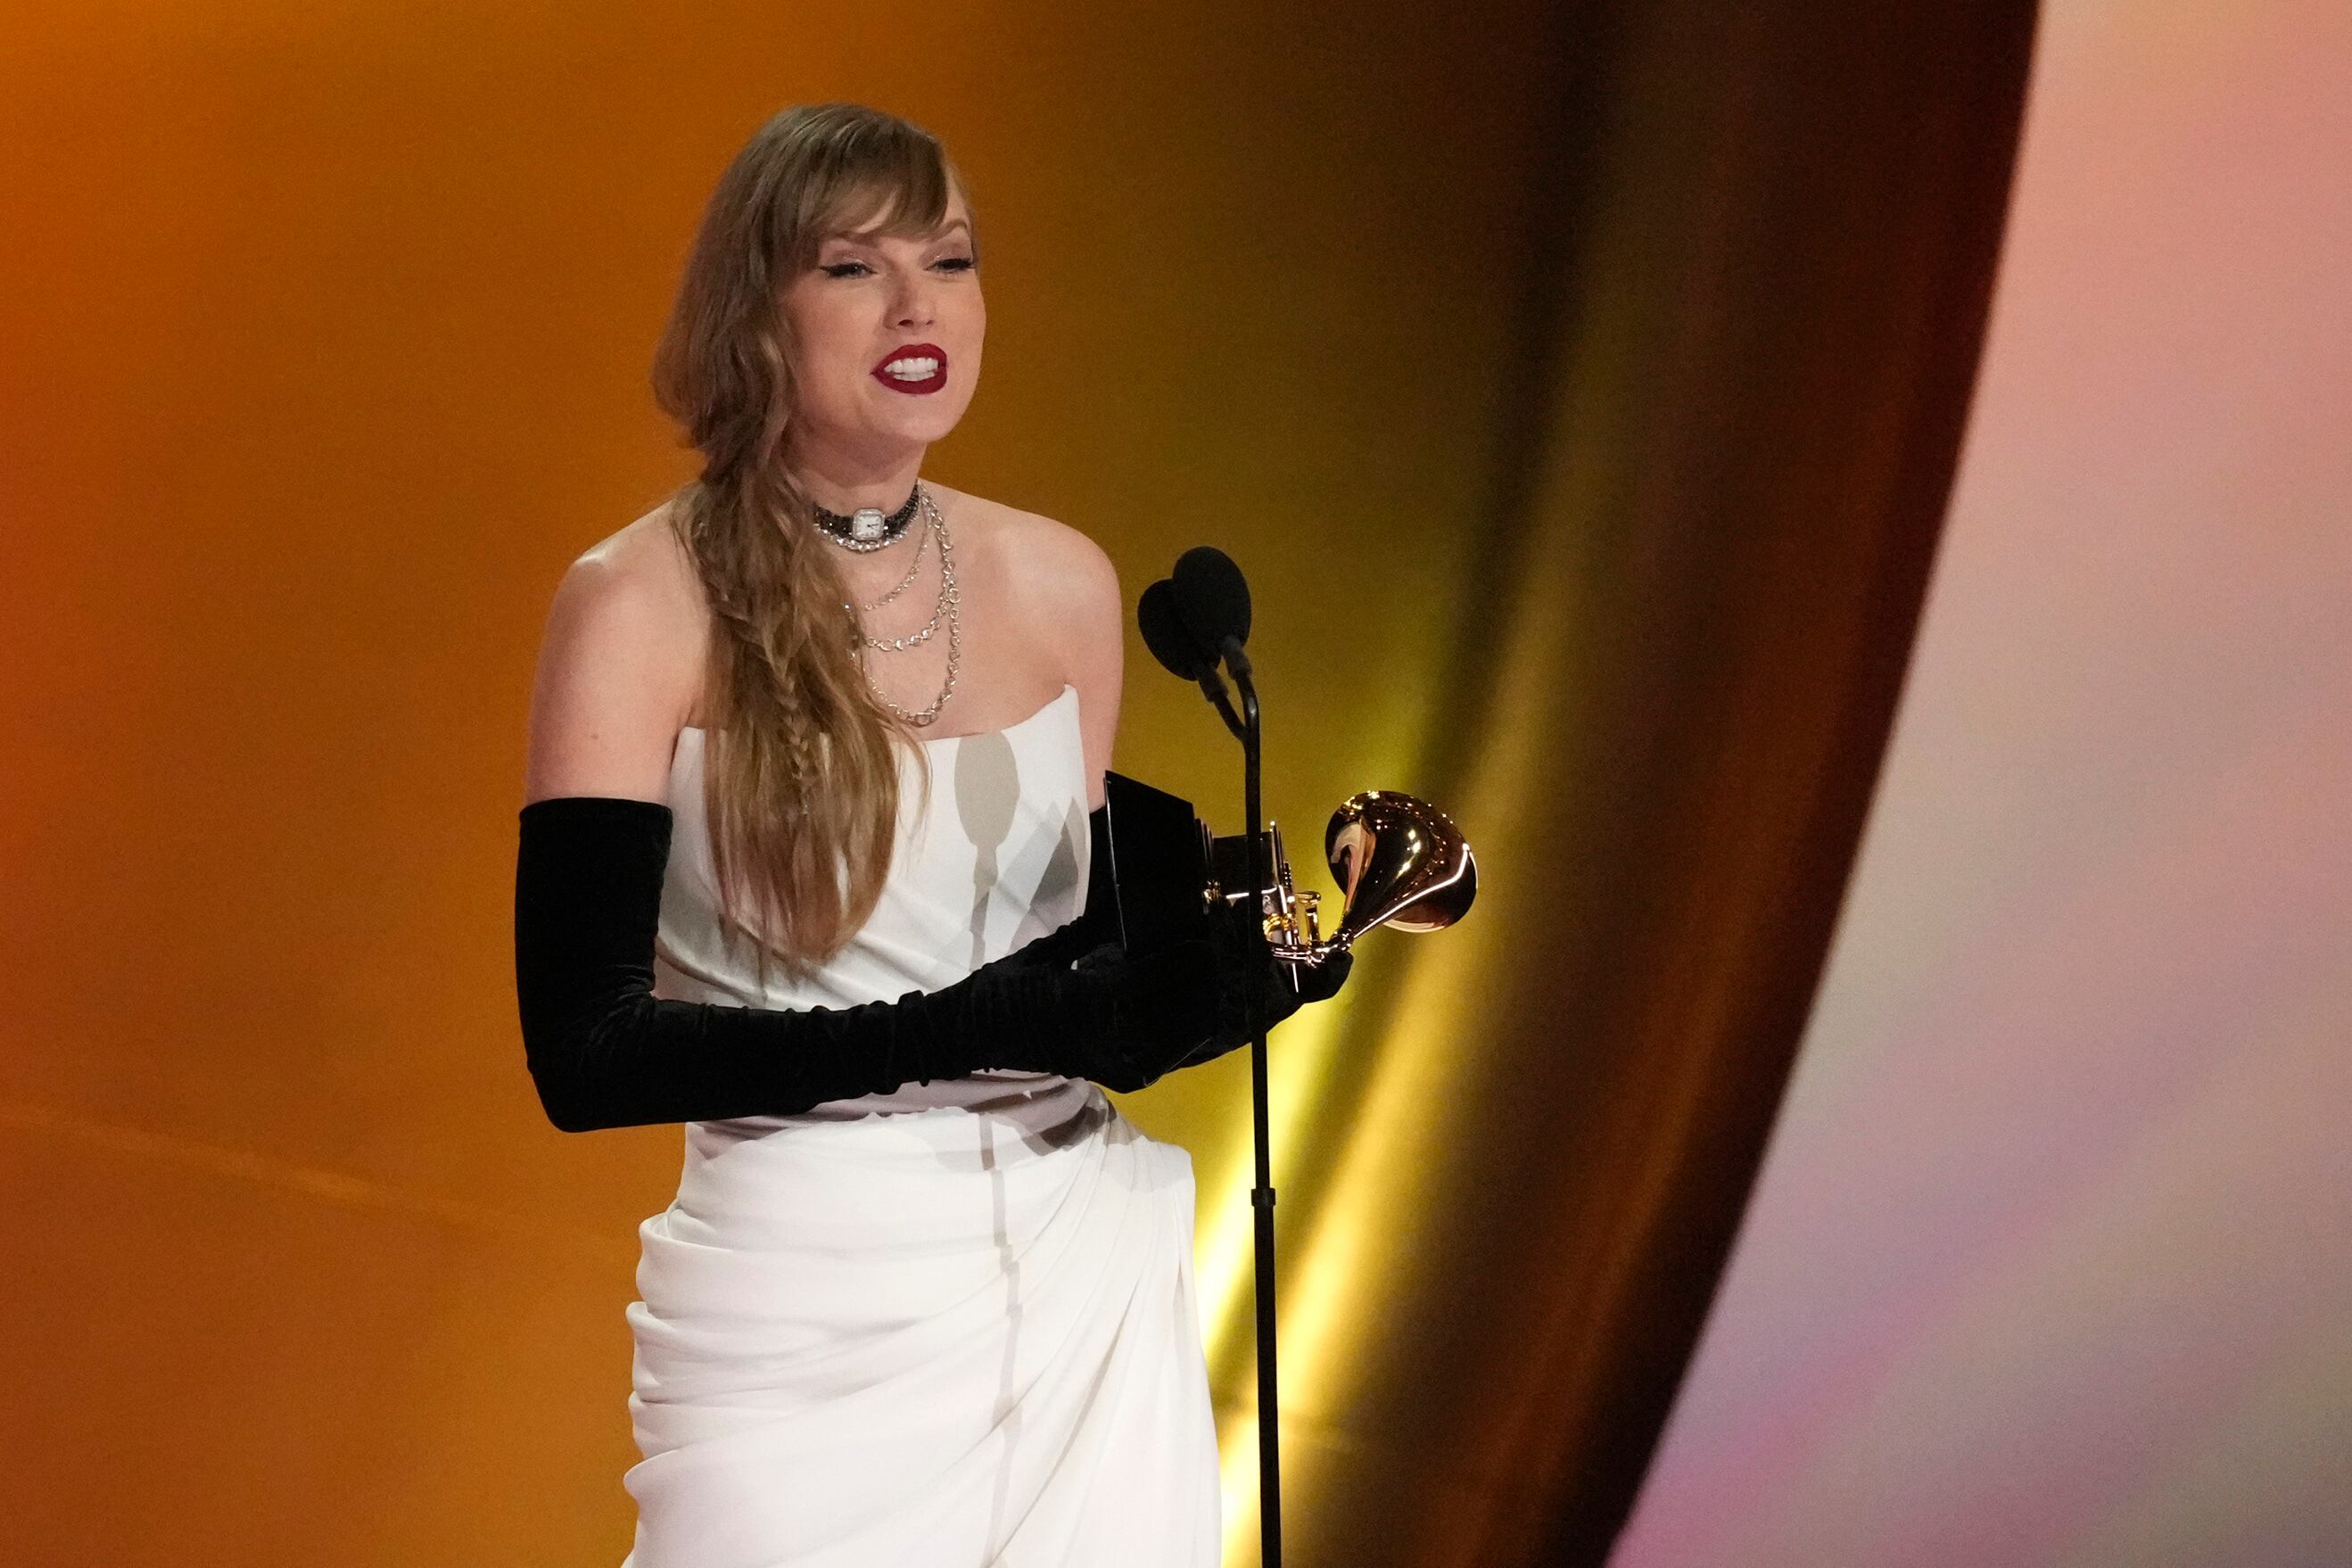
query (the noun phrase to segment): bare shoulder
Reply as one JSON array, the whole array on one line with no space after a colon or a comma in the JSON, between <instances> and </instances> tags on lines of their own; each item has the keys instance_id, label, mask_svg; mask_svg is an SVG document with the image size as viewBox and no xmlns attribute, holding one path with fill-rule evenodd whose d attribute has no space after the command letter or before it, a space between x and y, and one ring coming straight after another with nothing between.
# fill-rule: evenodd
<instances>
[{"instance_id":1,"label":"bare shoulder","mask_svg":"<svg viewBox=\"0 0 2352 1568\"><path fill-rule=\"evenodd\" d=\"M1070 615L1118 617L1120 587L1116 567L1107 552L1081 529L1030 510L934 486L951 498L991 560L1001 564L1007 582L1026 611L1034 611L1045 630Z\"/></svg>"},{"instance_id":2,"label":"bare shoulder","mask_svg":"<svg viewBox=\"0 0 2352 1568\"><path fill-rule=\"evenodd\" d=\"M667 505L652 510L588 548L566 568L550 606L532 694L526 800L559 795L601 795L662 800L675 737L698 700L708 645L708 612L690 561L670 526Z\"/></svg>"},{"instance_id":3,"label":"bare shoulder","mask_svg":"<svg viewBox=\"0 0 2352 1568\"><path fill-rule=\"evenodd\" d=\"M625 584L625 591L643 595L655 607L675 618L681 627L699 631L708 620L707 604L696 569L672 522L672 504L665 502L591 546L574 562L572 570L607 585Z\"/></svg>"},{"instance_id":4,"label":"bare shoulder","mask_svg":"<svg viewBox=\"0 0 2352 1568\"><path fill-rule=\"evenodd\" d=\"M1076 687L1088 768L1090 805L1103 802L1101 774L1111 763L1122 694L1125 616L1119 577L1109 554L1083 530L1046 516L940 488L967 521L972 540L1002 587L1008 610L1021 626L1021 640L1052 664L1047 675Z\"/></svg>"}]
</instances>

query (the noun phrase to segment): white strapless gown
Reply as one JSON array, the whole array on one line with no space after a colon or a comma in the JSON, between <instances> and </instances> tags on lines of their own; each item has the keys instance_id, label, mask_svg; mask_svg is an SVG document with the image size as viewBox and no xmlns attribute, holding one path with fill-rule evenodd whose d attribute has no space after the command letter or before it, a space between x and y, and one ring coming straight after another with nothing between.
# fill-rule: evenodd
<instances>
[{"instance_id":1,"label":"white strapless gown","mask_svg":"<svg viewBox=\"0 0 2352 1568\"><path fill-rule=\"evenodd\" d=\"M1220 1551L1217 1454L1192 1284L1193 1189L1189 1155L1139 1133L1090 1082L1004 1072L831 1103L802 1115L688 1123L678 1196L641 1226L631 1413L642 1459L625 1478L640 1512L628 1568L1213 1568ZM729 1005L845 1005L941 987L1078 914L1087 892L1090 844L1076 688L1007 729L924 743L935 783L924 812L918 761L904 752L898 842L881 903L853 942L812 980L794 987L772 965L765 991L754 984L749 952L722 947L702 795L702 731L679 733L667 791L675 820L656 949L656 994Z\"/></svg>"}]
</instances>

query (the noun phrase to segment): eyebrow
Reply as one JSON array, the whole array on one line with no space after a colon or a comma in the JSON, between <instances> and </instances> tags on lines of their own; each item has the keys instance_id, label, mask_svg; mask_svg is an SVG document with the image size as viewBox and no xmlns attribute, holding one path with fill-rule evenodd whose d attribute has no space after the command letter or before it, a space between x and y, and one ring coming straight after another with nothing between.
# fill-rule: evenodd
<instances>
[{"instance_id":1,"label":"eyebrow","mask_svg":"<svg viewBox=\"0 0 2352 1568\"><path fill-rule=\"evenodd\" d=\"M824 240L841 240L848 243L860 244L867 242L866 237L882 232L877 226L856 231L835 230L823 237ZM956 228L963 228L968 238L971 227L966 218L958 217L935 232L935 237L941 237Z\"/></svg>"}]
</instances>

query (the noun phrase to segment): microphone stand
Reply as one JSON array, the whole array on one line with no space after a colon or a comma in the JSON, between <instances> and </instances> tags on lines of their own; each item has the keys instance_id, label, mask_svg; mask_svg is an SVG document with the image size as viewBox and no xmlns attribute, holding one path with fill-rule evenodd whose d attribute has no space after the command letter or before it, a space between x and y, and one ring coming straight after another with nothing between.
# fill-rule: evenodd
<instances>
[{"instance_id":1,"label":"microphone stand","mask_svg":"<svg viewBox=\"0 0 2352 1568\"><path fill-rule=\"evenodd\" d=\"M1204 695L1215 707L1227 729L1235 738L1243 741L1246 751L1253 743L1248 737L1248 727L1244 719L1236 715L1215 664L1212 662L1199 675L1198 683ZM1245 671L1248 664L1244 656L1242 668Z\"/></svg>"},{"instance_id":2,"label":"microphone stand","mask_svg":"<svg viewBox=\"0 0 2352 1568\"><path fill-rule=\"evenodd\" d=\"M1255 1158L1254 1220L1262 1568L1281 1568L1281 1536L1274 1209L1276 1194L1271 1174L1267 1039L1256 985L1246 988L1246 1015L1251 1033ZM1237 637L1227 637L1221 650L1241 695L1242 722L1236 726L1219 684L1218 706L1243 742L1245 831L1252 884L1249 907L1254 930L1262 924L1272 874L1261 819L1261 721L1250 664Z\"/></svg>"}]
</instances>

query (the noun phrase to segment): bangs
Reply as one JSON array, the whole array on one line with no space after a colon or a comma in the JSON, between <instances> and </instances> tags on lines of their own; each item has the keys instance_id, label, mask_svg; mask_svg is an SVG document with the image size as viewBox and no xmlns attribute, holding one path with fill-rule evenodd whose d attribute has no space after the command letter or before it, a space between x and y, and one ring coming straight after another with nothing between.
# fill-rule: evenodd
<instances>
[{"instance_id":1,"label":"bangs","mask_svg":"<svg viewBox=\"0 0 2352 1568\"><path fill-rule=\"evenodd\" d=\"M918 238L934 232L945 219L952 185L952 176L939 143L927 136L877 125L866 134L846 139L812 184L798 260L803 267L814 264L816 250L823 238L859 231L877 232L894 238Z\"/></svg>"}]
</instances>

